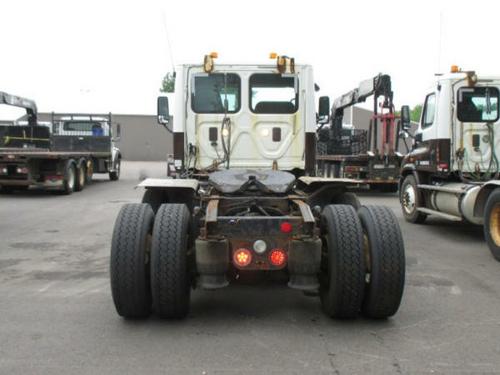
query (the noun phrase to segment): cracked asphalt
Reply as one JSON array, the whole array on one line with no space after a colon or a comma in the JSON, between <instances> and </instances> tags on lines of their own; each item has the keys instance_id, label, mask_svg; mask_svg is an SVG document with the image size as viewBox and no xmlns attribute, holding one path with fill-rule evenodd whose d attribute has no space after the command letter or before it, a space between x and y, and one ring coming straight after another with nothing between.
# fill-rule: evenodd
<instances>
[{"instance_id":1,"label":"cracked asphalt","mask_svg":"<svg viewBox=\"0 0 500 375\"><path fill-rule=\"evenodd\" d=\"M122 180L110 183L105 175L81 192L68 196L60 196L39 191L30 191L9 195L0 195L0 374L47 374L60 373L83 374L234 374L281 374L500 373L500 264L492 258L484 241L481 228L432 218L424 225L408 224L403 220L396 195L361 193L363 204L382 204L390 206L399 218L405 240L407 257L407 279L402 305L397 315L385 321L359 319L351 321L333 321L322 314L318 298L304 296L299 292L268 284L255 287L239 285L215 292L195 291L192 295L191 314L184 321L162 321L155 318L141 321L124 321L115 312L110 293L108 271L109 248L114 220L122 204L139 201L143 191L134 188L141 176L163 176L164 163L127 162L123 164Z\"/></svg>"}]
</instances>

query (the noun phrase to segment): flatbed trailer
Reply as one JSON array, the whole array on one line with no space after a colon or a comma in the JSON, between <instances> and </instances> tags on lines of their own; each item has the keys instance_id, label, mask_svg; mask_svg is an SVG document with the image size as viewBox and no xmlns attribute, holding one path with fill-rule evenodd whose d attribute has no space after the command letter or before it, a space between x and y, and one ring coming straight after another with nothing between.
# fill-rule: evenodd
<instances>
[{"instance_id":1,"label":"flatbed trailer","mask_svg":"<svg viewBox=\"0 0 500 375\"><path fill-rule=\"evenodd\" d=\"M28 125L13 124L0 126L0 187L2 192L10 192L14 190L24 190L32 186L58 190L65 194L70 194L74 191L81 191L87 183L91 182L94 173L108 173L111 180L119 180L121 154L114 144L115 139L112 135L112 121L111 114L101 115L97 114L52 114L52 121L48 124L43 125L38 123L36 106L33 101L4 93L0 93L2 99L0 103L25 108L28 114Z\"/></svg>"}]
</instances>

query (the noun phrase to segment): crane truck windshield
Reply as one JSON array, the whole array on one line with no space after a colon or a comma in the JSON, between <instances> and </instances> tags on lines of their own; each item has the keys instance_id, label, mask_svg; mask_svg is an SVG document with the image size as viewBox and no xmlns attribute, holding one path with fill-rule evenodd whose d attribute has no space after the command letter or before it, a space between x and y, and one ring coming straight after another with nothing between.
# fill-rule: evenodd
<instances>
[{"instance_id":1,"label":"crane truck windshield","mask_svg":"<svg viewBox=\"0 0 500 375\"><path fill-rule=\"evenodd\" d=\"M460 121L465 122L494 122L498 120L499 114L499 89L492 87L477 87L471 88L470 87L458 89L458 101L457 116Z\"/></svg>"}]
</instances>

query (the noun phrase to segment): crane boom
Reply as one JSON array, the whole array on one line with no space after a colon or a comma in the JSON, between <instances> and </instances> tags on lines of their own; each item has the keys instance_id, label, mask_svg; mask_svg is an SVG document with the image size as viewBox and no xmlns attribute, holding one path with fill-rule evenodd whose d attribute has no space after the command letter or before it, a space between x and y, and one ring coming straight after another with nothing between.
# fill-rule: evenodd
<instances>
[{"instance_id":1,"label":"crane boom","mask_svg":"<svg viewBox=\"0 0 500 375\"><path fill-rule=\"evenodd\" d=\"M8 105L22 108L26 109L26 111L28 118L28 124L34 127L37 123L37 108L36 104L33 100L13 95L0 91L0 104L4 104Z\"/></svg>"},{"instance_id":2,"label":"crane boom","mask_svg":"<svg viewBox=\"0 0 500 375\"><path fill-rule=\"evenodd\" d=\"M380 96L384 96L384 107L388 108L392 108L392 103L393 95L390 75L380 74L370 79L365 80L360 83L358 87L346 93L335 99L331 110L332 120L332 136L335 138L340 137L344 113L345 109L359 103L365 102L367 98L373 95L375 104L374 107L374 113L377 114L377 103ZM374 124L374 130L376 134L377 128L376 118Z\"/></svg>"}]
</instances>

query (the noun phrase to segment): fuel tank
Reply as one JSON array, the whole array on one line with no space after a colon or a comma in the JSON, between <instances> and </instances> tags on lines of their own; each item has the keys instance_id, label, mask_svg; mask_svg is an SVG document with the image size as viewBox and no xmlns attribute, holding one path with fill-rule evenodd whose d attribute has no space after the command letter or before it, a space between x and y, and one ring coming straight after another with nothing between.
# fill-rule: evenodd
<instances>
[{"instance_id":1,"label":"fuel tank","mask_svg":"<svg viewBox=\"0 0 500 375\"><path fill-rule=\"evenodd\" d=\"M469 222L480 225L483 224L483 218L481 217L474 216L474 205L476 201L477 195L481 187L473 185L461 183L446 183L439 186L441 188L445 188L447 191L439 190L432 191L430 202L433 209L442 212L453 215L462 217Z\"/></svg>"}]
</instances>

